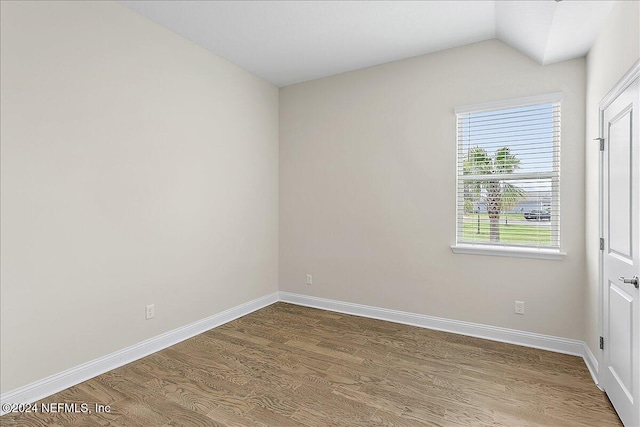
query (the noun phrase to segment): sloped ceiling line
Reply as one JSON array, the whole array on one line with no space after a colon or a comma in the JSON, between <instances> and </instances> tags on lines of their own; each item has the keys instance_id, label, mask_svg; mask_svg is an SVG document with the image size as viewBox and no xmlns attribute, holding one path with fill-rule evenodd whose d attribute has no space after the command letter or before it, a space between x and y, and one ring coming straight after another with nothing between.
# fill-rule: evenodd
<instances>
[{"instance_id":1,"label":"sloped ceiling line","mask_svg":"<svg viewBox=\"0 0 640 427\"><path fill-rule=\"evenodd\" d=\"M497 38L541 64L547 64L583 56L589 51L614 1L555 0L503 1L484 0L476 1L170 1L144 1L126 0L119 2L131 9L279 87L490 39Z\"/></svg>"}]
</instances>

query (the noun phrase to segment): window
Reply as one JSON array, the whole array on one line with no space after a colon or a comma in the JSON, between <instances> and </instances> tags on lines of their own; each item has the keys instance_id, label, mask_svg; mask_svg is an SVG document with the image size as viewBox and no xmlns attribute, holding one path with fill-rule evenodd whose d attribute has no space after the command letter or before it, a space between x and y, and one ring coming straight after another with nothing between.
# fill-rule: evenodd
<instances>
[{"instance_id":1,"label":"window","mask_svg":"<svg viewBox=\"0 0 640 427\"><path fill-rule=\"evenodd\" d=\"M456 109L457 126L457 237L454 252L466 252L464 248L476 253L478 249L499 251L503 254L559 253L560 229L559 181L560 177L560 109L561 93Z\"/></svg>"}]
</instances>

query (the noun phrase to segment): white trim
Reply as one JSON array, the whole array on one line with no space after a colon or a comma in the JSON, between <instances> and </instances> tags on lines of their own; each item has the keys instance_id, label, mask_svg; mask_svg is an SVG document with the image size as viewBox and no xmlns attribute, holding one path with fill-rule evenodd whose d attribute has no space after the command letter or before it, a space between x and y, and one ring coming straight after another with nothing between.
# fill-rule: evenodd
<instances>
[{"instance_id":1,"label":"white trim","mask_svg":"<svg viewBox=\"0 0 640 427\"><path fill-rule=\"evenodd\" d=\"M460 244L451 246L452 252L458 254L465 254L482 255L526 258L555 260L562 260L566 257L566 253L551 249L540 249L525 247L492 246L488 245L470 244Z\"/></svg>"},{"instance_id":2,"label":"white trim","mask_svg":"<svg viewBox=\"0 0 640 427\"><path fill-rule=\"evenodd\" d=\"M3 405L7 403L28 403L36 401L104 373L176 344L187 339L272 304L278 301L278 292L245 303L198 321L146 340L123 349L18 388L1 395L0 401ZM5 414L0 409L0 415Z\"/></svg>"},{"instance_id":3,"label":"white trim","mask_svg":"<svg viewBox=\"0 0 640 427\"><path fill-rule=\"evenodd\" d=\"M304 306L403 324L502 342L582 357L591 373L592 377L598 369L597 361L584 341L564 338L462 321L363 305L280 291L279 296L280 301Z\"/></svg>"},{"instance_id":4,"label":"white trim","mask_svg":"<svg viewBox=\"0 0 640 427\"><path fill-rule=\"evenodd\" d=\"M598 259L598 272L597 276L598 280L597 285L598 304L597 308L598 312L598 322L596 339L601 336L604 337L604 298L603 294L604 290L604 273L603 269L604 263L604 250L599 250ZM604 165L604 151L599 149L599 144L597 144L598 156L598 239L604 239L604 181L603 177ZM604 111L598 105L598 133L601 138L604 138L603 126L604 116ZM598 384L602 383L603 378L599 378L602 373L598 372ZM603 355L603 351L599 348L599 355L601 359Z\"/></svg>"},{"instance_id":5,"label":"white trim","mask_svg":"<svg viewBox=\"0 0 640 427\"><path fill-rule=\"evenodd\" d=\"M603 98L598 104L598 132L599 138L605 138L604 123L604 112L609 105L637 79L640 78L640 58L634 64ZM599 250L598 267L598 329L597 334L605 338L604 323L605 312L604 301L604 293L606 288L604 274L604 250ZM604 169L604 152L599 150L599 159L598 163L599 171L599 195L598 199L599 203L599 237L604 238L605 225L604 222L604 179L603 175ZM604 380L600 376L601 373L596 369L598 377L597 384L601 384ZM602 349L599 356L603 357ZM598 385L603 391L603 388Z\"/></svg>"},{"instance_id":6,"label":"white trim","mask_svg":"<svg viewBox=\"0 0 640 427\"><path fill-rule=\"evenodd\" d=\"M463 114L472 112L487 111L506 108L519 107L530 105L561 102L563 98L563 92L557 92L555 93L543 94L539 95L503 100L471 105L456 107L454 110L455 114Z\"/></svg>"},{"instance_id":7,"label":"white trim","mask_svg":"<svg viewBox=\"0 0 640 427\"><path fill-rule=\"evenodd\" d=\"M598 361L588 345L584 342L583 358L592 378L597 387L604 390L600 387Z\"/></svg>"},{"instance_id":8,"label":"white trim","mask_svg":"<svg viewBox=\"0 0 640 427\"><path fill-rule=\"evenodd\" d=\"M582 341L462 321L345 302L279 291L237 306L222 312L91 361L0 395L0 403L26 403L33 402L68 388L106 372L146 356L279 301L353 315L371 318L425 328L540 349L582 357L597 386L598 362L587 345Z\"/></svg>"},{"instance_id":9,"label":"white trim","mask_svg":"<svg viewBox=\"0 0 640 427\"><path fill-rule=\"evenodd\" d=\"M615 85L600 102L598 106L601 111L605 110L612 102L616 100L618 96L632 84L634 80L640 77L640 58ZM599 136L603 136L601 131Z\"/></svg>"}]
</instances>

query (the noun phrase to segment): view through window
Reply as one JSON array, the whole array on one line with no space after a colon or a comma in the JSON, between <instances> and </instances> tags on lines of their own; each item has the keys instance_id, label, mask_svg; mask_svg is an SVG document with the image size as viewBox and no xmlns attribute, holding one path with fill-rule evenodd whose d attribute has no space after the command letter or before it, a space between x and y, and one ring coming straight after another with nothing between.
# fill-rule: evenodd
<instances>
[{"instance_id":1,"label":"view through window","mask_svg":"<svg viewBox=\"0 0 640 427\"><path fill-rule=\"evenodd\" d=\"M457 243L559 249L559 218L560 214L559 195L560 163L560 95L546 97L553 100L524 105L514 102L513 106L497 108L471 107L457 110Z\"/></svg>"}]
</instances>

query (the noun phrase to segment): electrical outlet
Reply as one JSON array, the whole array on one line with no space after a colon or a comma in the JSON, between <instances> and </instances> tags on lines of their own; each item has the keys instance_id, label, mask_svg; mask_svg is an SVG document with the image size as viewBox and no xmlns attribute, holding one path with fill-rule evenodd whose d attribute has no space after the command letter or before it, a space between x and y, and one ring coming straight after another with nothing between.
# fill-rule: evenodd
<instances>
[{"instance_id":1,"label":"electrical outlet","mask_svg":"<svg viewBox=\"0 0 640 427\"><path fill-rule=\"evenodd\" d=\"M146 319L148 320L154 317L155 311L154 304L152 304L146 306Z\"/></svg>"},{"instance_id":2,"label":"electrical outlet","mask_svg":"<svg viewBox=\"0 0 640 427\"><path fill-rule=\"evenodd\" d=\"M312 276L311 274L307 274L306 277L306 284L308 285L312 285Z\"/></svg>"},{"instance_id":3,"label":"electrical outlet","mask_svg":"<svg viewBox=\"0 0 640 427\"><path fill-rule=\"evenodd\" d=\"M525 314L524 307L524 302L522 301L515 301L515 313L518 314L524 315Z\"/></svg>"}]
</instances>

